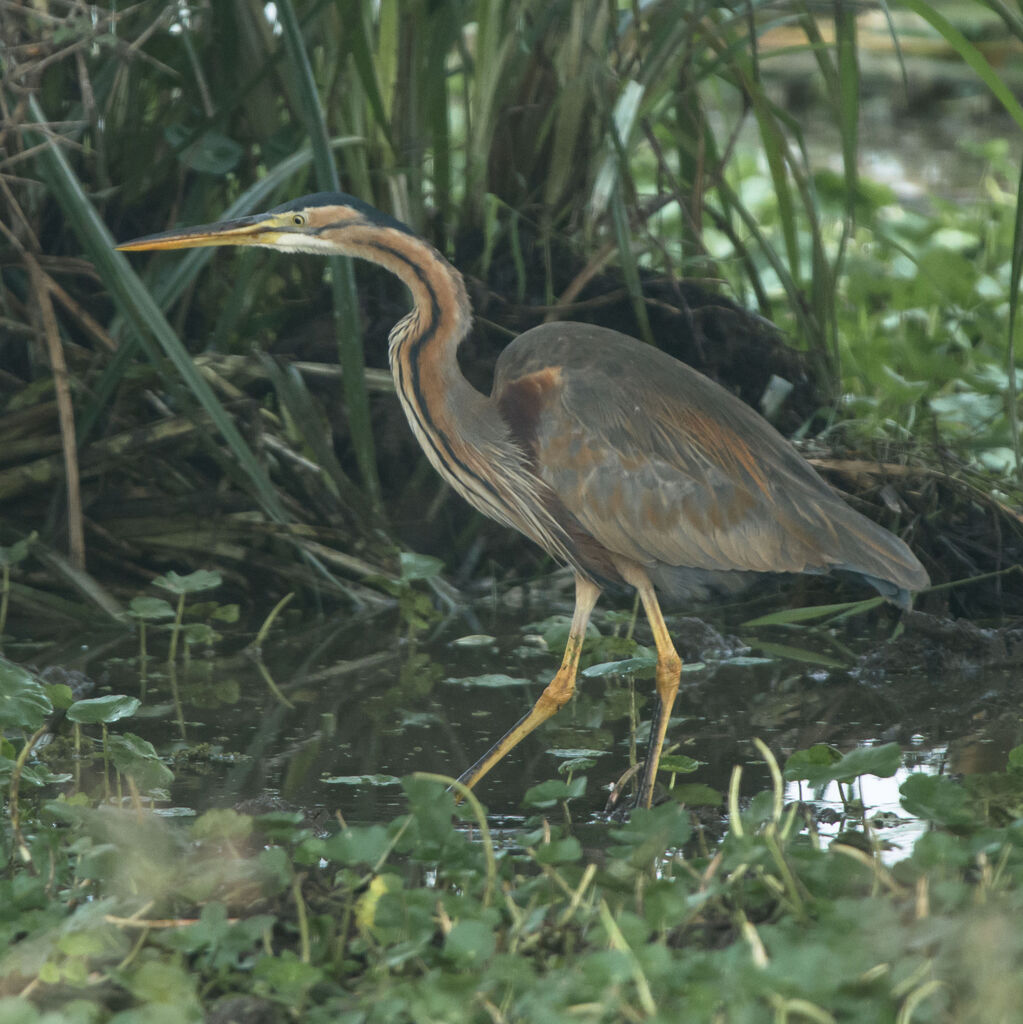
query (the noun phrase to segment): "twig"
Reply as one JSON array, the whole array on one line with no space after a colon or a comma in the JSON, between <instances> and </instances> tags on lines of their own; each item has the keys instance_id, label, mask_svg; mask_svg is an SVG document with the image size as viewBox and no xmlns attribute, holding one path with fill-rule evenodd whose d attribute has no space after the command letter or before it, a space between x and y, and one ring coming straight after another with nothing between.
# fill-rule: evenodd
<instances>
[{"instance_id":1,"label":"twig","mask_svg":"<svg viewBox=\"0 0 1023 1024\"><path fill-rule=\"evenodd\" d=\"M73 566L81 571L85 569L85 544L75 423L67 366L61 342L59 329L46 276L31 253L26 250L21 254L28 268L37 303L53 376L63 448L65 473L69 555Z\"/></svg>"}]
</instances>

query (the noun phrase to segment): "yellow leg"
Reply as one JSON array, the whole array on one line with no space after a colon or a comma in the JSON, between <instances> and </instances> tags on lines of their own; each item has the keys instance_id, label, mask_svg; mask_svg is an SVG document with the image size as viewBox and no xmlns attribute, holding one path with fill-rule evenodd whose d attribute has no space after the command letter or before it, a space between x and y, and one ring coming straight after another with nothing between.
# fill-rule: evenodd
<instances>
[{"instance_id":1,"label":"yellow leg","mask_svg":"<svg viewBox=\"0 0 1023 1024\"><path fill-rule=\"evenodd\" d=\"M573 694L582 645L591 614L601 591L595 584L577 575L574 613L567 645L560 668L554 678L540 696L531 710L515 725L478 761L459 776L459 781L471 788L512 749L525 737L560 710Z\"/></svg>"},{"instance_id":2,"label":"yellow leg","mask_svg":"<svg viewBox=\"0 0 1023 1024\"><path fill-rule=\"evenodd\" d=\"M682 663L668 632L654 588L646 574L638 566L617 564L617 568L625 581L636 588L652 630L657 653L656 684L659 706L651 727L649 746L639 793L636 806L651 807L655 778L669 721L679 687Z\"/></svg>"}]
</instances>

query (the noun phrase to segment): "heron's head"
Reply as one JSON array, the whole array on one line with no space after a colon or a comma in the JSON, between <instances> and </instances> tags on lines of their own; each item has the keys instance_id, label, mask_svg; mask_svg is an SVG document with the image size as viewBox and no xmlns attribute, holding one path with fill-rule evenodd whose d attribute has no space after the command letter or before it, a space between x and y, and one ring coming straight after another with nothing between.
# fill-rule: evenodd
<instances>
[{"instance_id":1,"label":"heron's head","mask_svg":"<svg viewBox=\"0 0 1023 1024\"><path fill-rule=\"evenodd\" d=\"M116 247L123 251L167 250L202 247L255 245L283 251L317 253L323 255L345 254L374 235L394 230L408 236L413 234L407 226L363 201L346 194L334 192L312 194L278 206L268 212L190 228L177 229L124 242Z\"/></svg>"}]
</instances>

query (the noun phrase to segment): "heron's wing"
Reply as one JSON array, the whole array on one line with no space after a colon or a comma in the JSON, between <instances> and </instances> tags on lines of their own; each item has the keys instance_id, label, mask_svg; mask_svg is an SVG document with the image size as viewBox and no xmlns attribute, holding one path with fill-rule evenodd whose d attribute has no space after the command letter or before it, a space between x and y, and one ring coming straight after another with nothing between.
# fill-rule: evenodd
<instances>
[{"instance_id":1,"label":"heron's wing","mask_svg":"<svg viewBox=\"0 0 1023 1024\"><path fill-rule=\"evenodd\" d=\"M532 453L536 471L571 516L605 549L649 567L682 567L717 572L797 572L845 569L910 590L926 584L926 573L903 542L849 508L769 424L731 394L663 352L614 332L582 324L548 324L522 335L502 356L495 379L495 398L518 440Z\"/></svg>"}]
</instances>

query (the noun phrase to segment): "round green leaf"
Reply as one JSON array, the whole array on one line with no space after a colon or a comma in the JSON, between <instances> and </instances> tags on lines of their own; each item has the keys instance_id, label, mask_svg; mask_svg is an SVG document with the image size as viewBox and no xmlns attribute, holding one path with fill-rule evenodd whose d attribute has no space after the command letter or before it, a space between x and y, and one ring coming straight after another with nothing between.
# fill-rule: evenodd
<instances>
[{"instance_id":1,"label":"round green leaf","mask_svg":"<svg viewBox=\"0 0 1023 1024\"><path fill-rule=\"evenodd\" d=\"M918 772L910 775L900 787L901 802L907 812L917 817L951 828L961 828L976 823L978 817L976 808L971 804L969 793L964 788L945 776L933 776Z\"/></svg>"},{"instance_id":2,"label":"round green leaf","mask_svg":"<svg viewBox=\"0 0 1023 1024\"><path fill-rule=\"evenodd\" d=\"M464 920L457 923L446 936L444 946L444 957L454 961L464 968L473 964L479 964L491 958L495 952L497 940L492 927L483 921L475 920Z\"/></svg>"},{"instance_id":3,"label":"round green leaf","mask_svg":"<svg viewBox=\"0 0 1023 1024\"><path fill-rule=\"evenodd\" d=\"M134 617L147 620L157 620L175 617L175 611L168 602L160 598L140 596L133 598L129 605L129 613Z\"/></svg>"},{"instance_id":4,"label":"round green leaf","mask_svg":"<svg viewBox=\"0 0 1023 1024\"><path fill-rule=\"evenodd\" d=\"M0 658L0 728L18 728L33 732L39 728L53 709L43 687L29 671L11 662Z\"/></svg>"},{"instance_id":5,"label":"round green leaf","mask_svg":"<svg viewBox=\"0 0 1023 1024\"><path fill-rule=\"evenodd\" d=\"M464 686L490 688L501 688L528 684L529 680L522 678L514 677L501 673L486 673L474 676L457 678L451 677L447 678L445 682Z\"/></svg>"},{"instance_id":6,"label":"round green leaf","mask_svg":"<svg viewBox=\"0 0 1023 1024\"><path fill-rule=\"evenodd\" d=\"M550 864L569 863L579 860L582 856L582 849L579 840L574 837L564 837L536 847L535 854L537 862L541 864Z\"/></svg>"},{"instance_id":7,"label":"round green leaf","mask_svg":"<svg viewBox=\"0 0 1023 1024\"><path fill-rule=\"evenodd\" d=\"M833 747L823 743L819 743L808 748L794 751L786 761L784 769L784 778L788 781L807 780L829 770L841 757L841 753Z\"/></svg>"},{"instance_id":8,"label":"round green leaf","mask_svg":"<svg viewBox=\"0 0 1023 1024\"><path fill-rule=\"evenodd\" d=\"M399 784L400 780L394 776L386 774L363 774L350 776L335 776L323 777L320 781L325 784L354 786L358 787L365 786L390 786Z\"/></svg>"},{"instance_id":9,"label":"round green leaf","mask_svg":"<svg viewBox=\"0 0 1023 1024\"><path fill-rule=\"evenodd\" d=\"M388 830L382 825L349 827L325 841L323 853L324 858L344 864L374 864L384 856L390 846L391 840Z\"/></svg>"},{"instance_id":10,"label":"round green leaf","mask_svg":"<svg viewBox=\"0 0 1023 1024\"><path fill-rule=\"evenodd\" d=\"M233 604L219 605L212 613L211 618L217 621L229 623L235 623L239 621L240 615L240 606L234 602Z\"/></svg>"},{"instance_id":11,"label":"round green leaf","mask_svg":"<svg viewBox=\"0 0 1023 1024\"><path fill-rule=\"evenodd\" d=\"M570 782L560 779L554 779L543 782L528 789L523 797L523 805L542 809L554 806L560 801L579 797L585 792L586 780L585 776L577 776Z\"/></svg>"},{"instance_id":12,"label":"round green leaf","mask_svg":"<svg viewBox=\"0 0 1023 1024\"><path fill-rule=\"evenodd\" d=\"M236 167L244 152L243 148L236 142L219 132L211 130L203 134L196 144L188 148L182 155L183 161L193 170L222 176Z\"/></svg>"},{"instance_id":13,"label":"round green leaf","mask_svg":"<svg viewBox=\"0 0 1023 1024\"><path fill-rule=\"evenodd\" d=\"M690 807L697 806L720 806L722 802L722 794L717 790L702 783L687 783L674 786L669 792L670 797L677 802Z\"/></svg>"},{"instance_id":14,"label":"round green leaf","mask_svg":"<svg viewBox=\"0 0 1023 1024\"><path fill-rule=\"evenodd\" d=\"M65 710L74 703L74 694L69 685L63 683L45 684L45 691L54 708L58 710Z\"/></svg>"},{"instance_id":15,"label":"round green leaf","mask_svg":"<svg viewBox=\"0 0 1023 1024\"><path fill-rule=\"evenodd\" d=\"M677 754L662 756L658 764L658 770L681 774L691 773L697 770L701 765L705 763L685 755Z\"/></svg>"},{"instance_id":16,"label":"round green leaf","mask_svg":"<svg viewBox=\"0 0 1023 1024\"><path fill-rule=\"evenodd\" d=\"M136 698L123 695L110 695L76 702L67 710L67 717L72 721L82 724L109 723L134 715L140 705L140 701Z\"/></svg>"},{"instance_id":17,"label":"round green leaf","mask_svg":"<svg viewBox=\"0 0 1023 1024\"><path fill-rule=\"evenodd\" d=\"M400 574L400 579L405 582L434 578L440 574L443 568L443 562L439 559L432 556L418 554L410 552L401 552L399 556Z\"/></svg>"},{"instance_id":18,"label":"round green leaf","mask_svg":"<svg viewBox=\"0 0 1023 1024\"><path fill-rule=\"evenodd\" d=\"M172 571L153 580L153 584L178 595L199 592L217 587L222 584L222 577L218 572L206 570L198 570L185 576L180 575Z\"/></svg>"},{"instance_id":19,"label":"round green leaf","mask_svg":"<svg viewBox=\"0 0 1023 1024\"><path fill-rule=\"evenodd\" d=\"M597 664L582 670L581 675L587 678L598 678L613 675L633 674L642 671L655 669L657 661L656 656L639 656L622 660Z\"/></svg>"},{"instance_id":20,"label":"round green leaf","mask_svg":"<svg viewBox=\"0 0 1023 1024\"><path fill-rule=\"evenodd\" d=\"M132 778L140 789L145 792L168 787L173 781L173 774L160 759L151 743L132 733L108 736L108 745L112 761L117 771Z\"/></svg>"},{"instance_id":21,"label":"round green leaf","mask_svg":"<svg viewBox=\"0 0 1023 1024\"><path fill-rule=\"evenodd\" d=\"M185 642L189 644L212 644L221 636L206 623L190 623L183 628L182 632Z\"/></svg>"},{"instance_id":22,"label":"round green leaf","mask_svg":"<svg viewBox=\"0 0 1023 1024\"><path fill-rule=\"evenodd\" d=\"M788 781L805 780L812 786L821 786L833 781L849 782L861 775L869 774L884 778L893 776L901 764L901 749L896 742L873 747L857 748L835 760L833 751L828 747L818 744L808 750L794 753L786 762L785 777Z\"/></svg>"}]
</instances>

